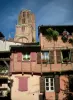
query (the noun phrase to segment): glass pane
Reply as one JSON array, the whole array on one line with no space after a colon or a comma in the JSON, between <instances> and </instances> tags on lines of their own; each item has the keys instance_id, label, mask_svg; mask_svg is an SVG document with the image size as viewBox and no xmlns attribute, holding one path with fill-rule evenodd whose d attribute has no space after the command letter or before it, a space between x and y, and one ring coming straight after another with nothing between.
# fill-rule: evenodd
<instances>
[{"instance_id":1,"label":"glass pane","mask_svg":"<svg viewBox=\"0 0 73 100\"><path fill-rule=\"evenodd\" d=\"M53 82L53 78L50 78L51 82Z\"/></svg>"},{"instance_id":2,"label":"glass pane","mask_svg":"<svg viewBox=\"0 0 73 100\"><path fill-rule=\"evenodd\" d=\"M48 78L46 78L46 82L48 82Z\"/></svg>"},{"instance_id":3,"label":"glass pane","mask_svg":"<svg viewBox=\"0 0 73 100\"><path fill-rule=\"evenodd\" d=\"M49 86L49 83L46 83L46 86Z\"/></svg>"},{"instance_id":4,"label":"glass pane","mask_svg":"<svg viewBox=\"0 0 73 100\"><path fill-rule=\"evenodd\" d=\"M46 90L49 90L49 87L46 87Z\"/></svg>"},{"instance_id":5,"label":"glass pane","mask_svg":"<svg viewBox=\"0 0 73 100\"><path fill-rule=\"evenodd\" d=\"M54 90L54 87L51 87L51 90Z\"/></svg>"},{"instance_id":6,"label":"glass pane","mask_svg":"<svg viewBox=\"0 0 73 100\"><path fill-rule=\"evenodd\" d=\"M51 83L51 86L53 86L53 83Z\"/></svg>"}]
</instances>

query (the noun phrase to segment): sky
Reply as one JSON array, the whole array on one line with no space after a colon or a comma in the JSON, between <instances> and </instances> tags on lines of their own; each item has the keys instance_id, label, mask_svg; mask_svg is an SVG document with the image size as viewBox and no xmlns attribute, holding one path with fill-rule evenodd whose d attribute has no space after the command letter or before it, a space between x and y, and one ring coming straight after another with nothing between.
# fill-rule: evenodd
<instances>
[{"instance_id":1,"label":"sky","mask_svg":"<svg viewBox=\"0 0 73 100\"><path fill-rule=\"evenodd\" d=\"M26 9L31 10L31 12L35 14L36 22L36 38L37 42L39 40L38 37L38 26L43 25L73 25L73 0L0 0L0 31L5 35L6 39L9 37L9 33L11 37L14 37L15 33L16 27L18 16L21 10Z\"/></svg>"}]
</instances>

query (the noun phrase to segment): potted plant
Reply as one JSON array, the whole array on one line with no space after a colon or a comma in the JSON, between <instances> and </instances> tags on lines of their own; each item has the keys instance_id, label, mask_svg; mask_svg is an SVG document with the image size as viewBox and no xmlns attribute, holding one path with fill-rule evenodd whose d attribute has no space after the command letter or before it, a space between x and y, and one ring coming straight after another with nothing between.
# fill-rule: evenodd
<instances>
[{"instance_id":1,"label":"potted plant","mask_svg":"<svg viewBox=\"0 0 73 100\"><path fill-rule=\"evenodd\" d=\"M63 36L61 37L63 38L61 38L64 43L67 42L68 38L69 37Z\"/></svg>"},{"instance_id":2,"label":"potted plant","mask_svg":"<svg viewBox=\"0 0 73 100\"><path fill-rule=\"evenodd\" d=\"M69 41L69 43L73 43L73 39L71 38L67 41Z\"/></svg>"},{"instance_id":3,"label":"potted plant","mask_svg":"<svg viewBox=\"0 0 73 100\"><path fill-rule=\"evenodd\" d=\"M65 58L64 57L63 62L67 62L66 63L70 61L69 58Z\"/></svg>"}]
</instances>

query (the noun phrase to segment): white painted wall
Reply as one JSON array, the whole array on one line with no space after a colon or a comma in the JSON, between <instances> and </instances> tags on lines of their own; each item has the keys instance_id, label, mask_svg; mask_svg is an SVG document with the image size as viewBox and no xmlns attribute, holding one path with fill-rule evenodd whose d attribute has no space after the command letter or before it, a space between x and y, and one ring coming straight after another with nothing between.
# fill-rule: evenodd
<instances>
[{"instance_id":1,"label":"white painted wall","mask_svg":"<svg viewBox=\"0 0 73 100\"><path fill-rule=\"evenodd\" d=\"M19 43L12 42L8 41L4 41L0 40L0 51L9 51L10 49L10 45L22 45Z\"/></svg>"}]
</instances>

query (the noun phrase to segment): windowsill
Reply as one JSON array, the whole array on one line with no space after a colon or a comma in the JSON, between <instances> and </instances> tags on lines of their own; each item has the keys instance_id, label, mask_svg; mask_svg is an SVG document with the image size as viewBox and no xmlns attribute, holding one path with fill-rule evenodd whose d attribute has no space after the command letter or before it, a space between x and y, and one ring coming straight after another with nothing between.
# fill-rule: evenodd
<instances>
[{"instance_id":1,"label":"windowsill","mask_svg":"<svg viewBox=\"0 0 73 100\"><path fill-rule=\"evenodd\" d=\"M22 60L22 62L30 62L30 60Z\"/></svg>"},{"instance_id":2,"label":"windowsill","mask_svg":"<svg viewBox=\"0 0 73 100\"><path fill-rule=\"evenodd\" d=\"M56 92L53 90L49 90L51 91L45 90L45 92Z\"/></svg>"},{"instance_id":3,"label":"windowsill","mask_svg":"<svg viewBox=\"0 0 73 100\"><path fill-rule=\"evenodd\" d=\"M71 64L71 62L62 62L62 64Z\"/></svg>"}]
</instances>

